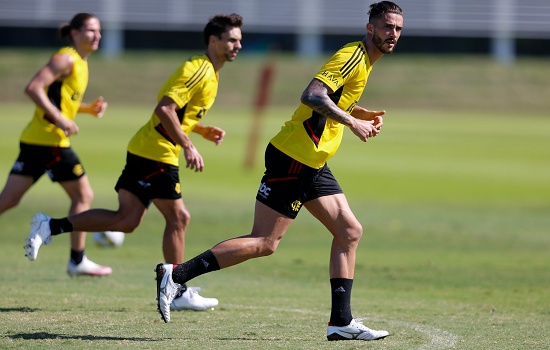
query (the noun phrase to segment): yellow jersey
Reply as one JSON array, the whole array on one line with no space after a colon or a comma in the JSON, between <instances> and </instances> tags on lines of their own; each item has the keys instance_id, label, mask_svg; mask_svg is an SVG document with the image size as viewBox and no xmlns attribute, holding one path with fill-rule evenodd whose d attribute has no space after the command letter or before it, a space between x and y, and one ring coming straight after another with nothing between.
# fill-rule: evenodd
<instances>
[{"instance_id":1,"label":"yellow jersey","mask_svg":"<svg viewBox=\"0 0 550 350\"><path fill-rule=\"evenodd\" d=\"M158 102L165 96L171 98L178 106L177 114L183 131L188 135L212 106L216 97L218 88L218 74L206 55L198 55L190 58L176 69L159 91L157 98ZM149 120L131 139L128 146L128 152L149 159L172 165L179 166L179 156L181 145L175 143L168 134L162 125L157 115L153 113Z\"/></svg>"},{"instance_id":2,"label":"yellow jersey","mask_svg":"<svg viewBox=\"0 0 550 350\"><path fill-rule=\"evenodd\" d=\"M328 159L334 155L340 146L345 125L334 120L320 115L304 104L300 104L290 120L286 122L277 135L270 142L279 150L296 160L310 167L318 169L324 166ZM315 78L325 83L333 92L329 96L338 107L348 113L352 111L362 95L372 68L363 43L359 41L349 43L342 47L329 59L315 76Z\"/></svg>"},{"instance_id":3,"label":"yellow jersey","mask_svg":"<svg viewBox=\"0 0 550 350\"><path fill-rule=\"evenodd\" d=\"M73 47L63 47L53 55L62 54L70 55L74 62L70 76L60 81L56 81L44 89L49 99L61 112L64 117L69 119L74 120L78 111L88 84L89 73L88 72L88 62L84 60ZM37 106L33 118L23 131L19 141L27 144L65 148L70 146L70 139L64 134L63 130L51 123L43 110Z\"/></svg>"}]
</instances>

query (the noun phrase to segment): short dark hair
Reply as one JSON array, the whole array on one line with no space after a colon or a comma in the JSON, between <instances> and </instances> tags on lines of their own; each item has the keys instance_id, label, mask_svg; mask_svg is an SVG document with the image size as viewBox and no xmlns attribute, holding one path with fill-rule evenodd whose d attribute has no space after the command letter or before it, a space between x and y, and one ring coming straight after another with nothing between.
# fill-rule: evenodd
<instances>
[{"instance_id":1,"label":"short dark hair","mask_svg":"<svg viewBox=\"0 0 550 350\"><path fill-rule=\"evenodd\" d=\"M243 20L241 16L235 13L228 15L216 15L212 17L206 25L203 32L205 45L208 46L210 36L213 35L221 39L221 35L226 32L231 28L236 27L241 27L243 23Z\"/></svg>"},{"instance_id":2,"label":"short dark hair","mask_svg":"<svg viewBox=\"0 0 550 350\"><path fill-rule=\"evenodd\" d=\"M69 23L65 23L60 26L58 32L59 36L62 38L70 37L70 33L73 28L78 30L83 26L85 22L91 18L96 18L98 17L91 13L77 13L72 19Z\"/></svg>"},{"instance_id":3,"label":"short dark hair","mask_svg":"<svg viewBox=\"0 0 550 350\"><path fill-rule=\"evenodd\" d=\"M378 19L383 15L387 13L392 13L397 14L403 16L403 12L401 8L396 4L390 1L382 1L380 2L371 4L369 13L368 11L369 17L369 22L372 23L372 21Z\"/></svg>"}]
</instances>

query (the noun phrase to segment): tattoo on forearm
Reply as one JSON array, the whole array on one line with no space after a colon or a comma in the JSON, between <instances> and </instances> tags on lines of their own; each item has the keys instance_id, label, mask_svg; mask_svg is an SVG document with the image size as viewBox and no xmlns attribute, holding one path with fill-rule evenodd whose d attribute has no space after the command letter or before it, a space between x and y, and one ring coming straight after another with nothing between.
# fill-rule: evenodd
<instances>
[{"instance_id":1,"label":"tattoo on forearm","mask_svg":"<svg viewBox=\"0 0 550 350\"><path fill-rule=\"evenodd\" d=\"M314 105L313 109L320 114L324 116L332 119L342 124L346 125L350 125L350 117L348 114L336 107L335 108L325 103L319 103Z\"/></svg>"},{"instance_id":2,"label":"tattoo on forearm","mask_svg":"<svg viewBox=\"0 0 550 350\"><path fill-rule=\"evenodd\" d=\"M307 105L315 111L323 116L334 120L347 126L350 126L352 122L350 118L352 117L342 110L330 99L328 90L326 85L315 78L307 87L302 96L302 102Z\"/></svg>"}]
</instances>

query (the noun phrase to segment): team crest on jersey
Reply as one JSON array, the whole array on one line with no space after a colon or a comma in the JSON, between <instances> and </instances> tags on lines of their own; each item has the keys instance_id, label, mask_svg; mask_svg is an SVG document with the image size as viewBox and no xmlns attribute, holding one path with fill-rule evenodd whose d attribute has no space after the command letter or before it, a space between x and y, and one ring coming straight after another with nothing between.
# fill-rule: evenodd
<instances>
[{"instance_id":1,"label":"team crest on jersey","mask_svg":"<svg viewBox=\"0 0 550 350\"><path fill-rule=\"evenodd\" d=\"M298 201L300 200L295 200L291 205L292 210L296 212L298 212L300 209L302 205L302 202Z\"/></svg>"},{"instance_id":2,"label":"team crest on jersey","mask_svg":"<svg viewBox=\"0 0 550 350\"><path fill-rule=\"evenodd\" d=\"M81 101L82 99L82 94L78 92L74 92L72 96L71 95L71 100L74 101Z\"/></svg>"},{"instance_id":3,"label":"team crest on jersey","mask_svg":"<svg viewBox=\"0 0 550 350\"><path fill-rule=\"evenodd\" d=\"M206 111L207 110L203 107L202 106L200 110L197 114L197 118L200 119L205 115Z\"/></svg>"},{"instance_id":4,"label":"team crest on jersey","mask_svg":"<svg viewBox=\"0 0 550 350\"><path fill-rule=\"evenodd\" d=\"M79 176L83 174L84 172L83 166L80 164L78 164L74 166L72 172L73 170L73 174L76 174L74 175Z\"/></svg>"},{"instance_id":5,"label":"team crest on jersey","mask_svg":"<svg viewBox=\"0 0 550 350\"><path fill-rule=\"evenodd\" d=\"M175 192L178 194L182 193L181 192L181 185L180 183L176 183L175 188Z\"/></svg>"}]
</instances>

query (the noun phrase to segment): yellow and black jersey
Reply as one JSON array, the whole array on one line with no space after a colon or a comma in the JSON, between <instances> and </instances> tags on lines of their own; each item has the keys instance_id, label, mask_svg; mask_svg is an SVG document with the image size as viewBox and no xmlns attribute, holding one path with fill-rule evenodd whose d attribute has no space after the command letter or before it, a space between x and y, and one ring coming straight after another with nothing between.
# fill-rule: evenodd
<instances>
[{"instance_id":1,"label":"yellow and black jersey","mask_svg":"<svg viewBox=\"0 0 550 350\"><path fill-rule=\"evenodd\" d=\"M61 81L56 81L45 89L47 95L49 99L61 112L63 116L71 120L74 120L78 111L88 83L88 63L78 53L73 47L63 47L53 55L62 54L70 55L73 59L74 63L72 69L71 75ZM49 146L56 147L69 147L70 143L69 139L62 130L50 122L48 117L42 109L37 106L33 118L23 131L19 141L33 145Z\"/></svg>"},{"instance_id":2,"label":"yellow and black jersey","mask_svg":"<svg viewBox=\"0 0 550 350\"><path fill-rule=\"evenodd\" d=\"M177 114L183 131L188 135L212 106L217 95L218 83L218 75L206 54L192 57L177 68L160 90L158 96L158 102L165 96L171 98L178 106ZM128 152L149 159L172 165L178 166L181 146L175 143L168 134L162 125L157 115L154 112L149 120L132 138L128 146Z\"/></svg>"},{"instance_id":3,"label":"yellow and black jersey","mask_svg":"<svg viewBox=\"0 0 550 350\"><path fill-rule=\"evenodd\" d=\"M334 120L320 115L304 104L300 104L290 120L286 122L279 133L270 141L276 148L298 161L310 167L318 169L322 167L330 157L334 155L340 145L344 129L344 125ZM338 107L348 113L352 111L362 95L372 68L363 43L359 41L349 43L341 48L330 58L316 75L315 78L323 82L333 91L329 96Z\"/></svg>"}]
</instances>

